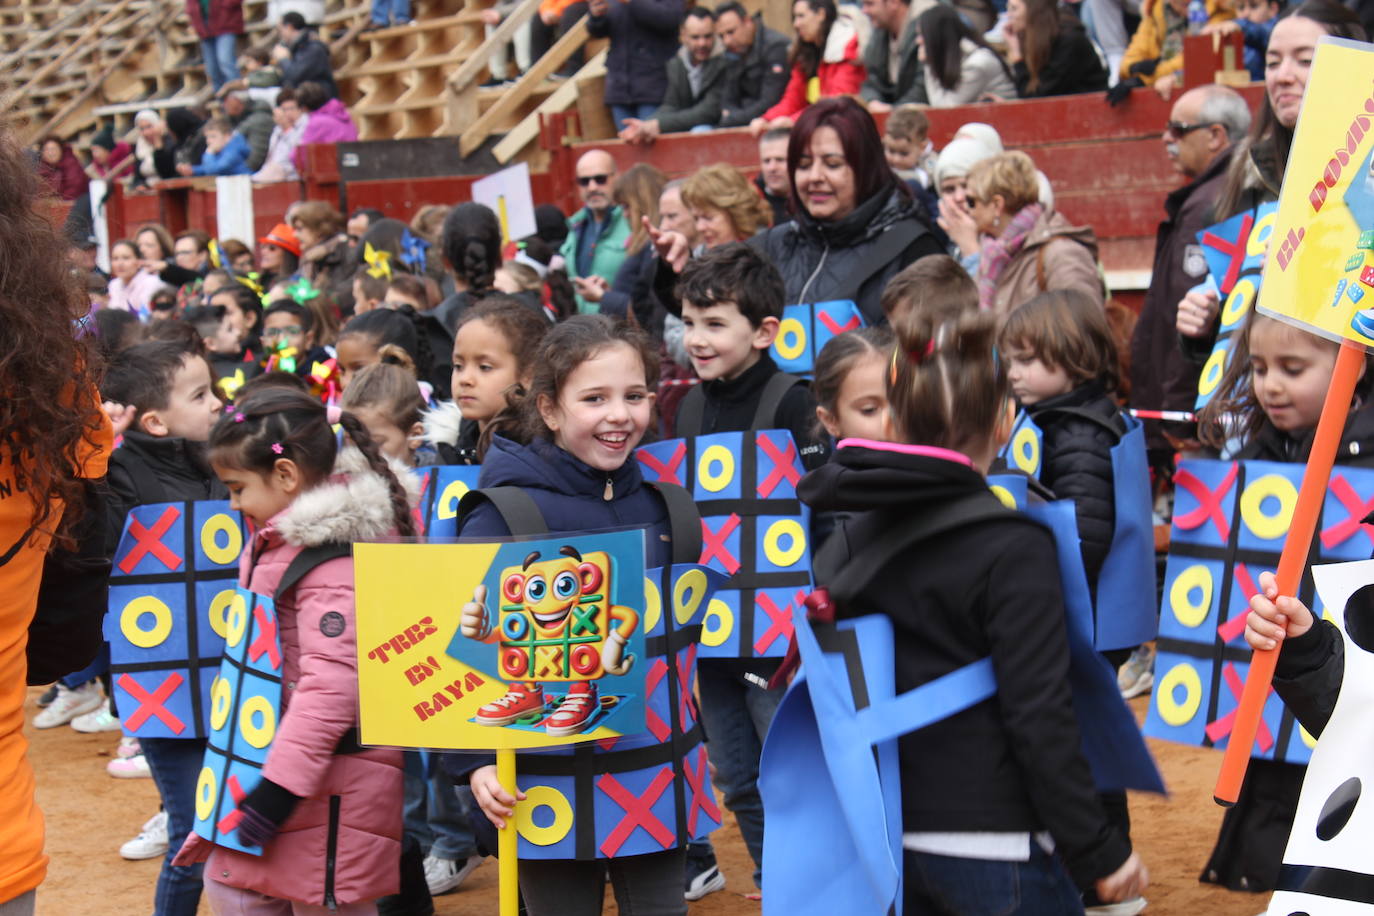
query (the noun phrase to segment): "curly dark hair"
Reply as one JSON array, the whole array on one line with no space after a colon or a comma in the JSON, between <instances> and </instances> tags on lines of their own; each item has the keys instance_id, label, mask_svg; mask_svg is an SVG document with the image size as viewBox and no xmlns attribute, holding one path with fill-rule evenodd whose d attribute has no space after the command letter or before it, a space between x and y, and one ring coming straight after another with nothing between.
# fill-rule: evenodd
<instances>
[{"instance_id":1,"label":"curly dark hair","mask_svg":"<svg viewBox=\"0 0 1374 916\"><path fill-rule=\"evenodd\" d=\"M15 489L30 493L34 503L31 524L55 535L56 544L71 545L67 534L78 520L83 502L81 475L83 443L94 444L105 422L96 394L100 360L92 337L78 337L75 325L91 308L84 289L65 260L50 253L65 250L67 243L38 207L40 191L35 171L7 125L0 128L0 269L0 392L0 452L13 461ZM60 523L50 524L55 510L61 514Z\"/></svg>"}]
</instances>

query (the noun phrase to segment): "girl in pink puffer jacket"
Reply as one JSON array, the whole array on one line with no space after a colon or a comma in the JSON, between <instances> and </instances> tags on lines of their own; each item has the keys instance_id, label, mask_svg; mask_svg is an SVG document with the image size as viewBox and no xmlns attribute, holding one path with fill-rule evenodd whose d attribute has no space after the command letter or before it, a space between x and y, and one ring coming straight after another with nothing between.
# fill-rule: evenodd
<instances>
[{"instance_id":1,"label":"girl in pink puffer jacket","mask_svg":"<svg viewBox=\"0 0 1374 916\"><path fill-rule=\"evenodd\" d=\"M282 713L258 784L240 803L239 840L266 850L258 857L217 846L194 834L184 843L175 864L205 862L205 893L216 915L295 916L328 912L356 916L376 914L375 899L397 891L402 831L402 752L358 747L356 727L358 695L352 559L348 555L319 564L276 601L282 656ZM210 462L231 493L231 505L253 521L256 531L241 559L240 586L272 596L291 561L306 547L415 534L410 509L414 479L402 470L398 478L360 422L347 412L336 418L356 447L339 451L325 406L300 391L266 388L227 410L210 436Z\"/></svg>"}]
</instances>

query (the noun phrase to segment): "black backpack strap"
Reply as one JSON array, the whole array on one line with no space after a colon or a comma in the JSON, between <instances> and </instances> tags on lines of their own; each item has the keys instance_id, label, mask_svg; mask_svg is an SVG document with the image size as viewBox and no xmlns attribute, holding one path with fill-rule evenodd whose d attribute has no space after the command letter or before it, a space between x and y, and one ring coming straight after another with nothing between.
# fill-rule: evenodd
<instances>
[{"instance_id":1,"label":"black backpack strap","mask_svg":"<svg viewBox=\"0 0 1374 916\"><path fill-rule=\"evenodd\" d=\"M458 529L461 533L463 522L483 502L489 502L502 517L512 535L532 535L547 534L549 530L541 511L530 495L519 487L505 486L468 491L459 502L457 517Z\"/></svg>"},{"instance_id":2,"label":"black backpack strap","mask_svg":"<svg viewBox=\"0 0 1374 916\"><path fill-rule=\"evenodd\" d=\"M700 384L691 387L678 406L675 423L674 433L677 438L691 438L701 434L704 420L705 395Z\"/></svg>"},{"instance_id":3,"label":"black backpack strap","mask_svg":"<svg viewBox=\"0 0 1374 916\"><path fill-rule=\"evenodd\" d=\"M668 482L648 483L651 488L658 491L663 498L668 511L672 544L672 563L677 564L694 564L699 562L702 550L702 538L701 517L696 503L683 487Z\"/></svg>"},{"instance_id":4,"label":"black backpack strap","mask_svg":"<svg viewBox=\"0 0 1374 916\"><path fill-rule=\"evenodd\" d=\"M776 416L782 401L787 394L795 385L805 383L804 379L786 373L778 372L769 379L761 393L752 424L752 429L771 429L777 426Z\"/></svg>"},{"instance_id":5,"label":"black backpack strap","mask_svg":"<svg viewBox=\"0 0 1374 916\"><path fill-rule=\"evenodd\" d=\"M137 496L134 505L141 505L166 502L170 501L167 489L145 461L137 458L127 457L128 453L118 448L111 453L110 464L127 474L133 483Z\"/></svg>"},{"instance_id":6,"label":"black backpack strap","mask_svg":"<svg viewBox=\"0 0 1374 916\"><path fill-rule=\"evenodd\" d=\"M313 569L329 560L351 556L353 545L346 543L327 543L302 550L291 562L280 580L274 593L274 599L279 599Z\"/></svg>"},{"instance_id":7,"label":"black backpack strap","mask_svg":"<svg viewBox=\"0 0 1374 916\"><path fill-rule=\"evenodd\" d=\"M917 544L953 530L980 522L998 519L1020 519L1035 524L1026 517L1006 507L990 492L970 494L946 504L919 518L903 517L898 519L891 516L874 514L854 520L854 525L882 533L882 537L858 538L862 548L856 553L851 548L850 525L838 528L817 555L814 566L817 583L826 587L836 607L848 604L881 573L904 553Z\"/></svg>"},{"instance_id":8,"label":"black backpack strap","mask_svg":"<svg viewBox=\"0 0 1374 916\"><path fill-rule=\"evenodd\" d=\"M891 226L870 243L855 266L847 271L848 276L843 288L845 294L831 297L837 299L849 299L857 302L859 291L870 278L899 255L921 235L929 232L923 225L920 232L903 231L908 229L900 221ZM871 320L868 315L865 320Z\"/></svg>"}]
</instances>

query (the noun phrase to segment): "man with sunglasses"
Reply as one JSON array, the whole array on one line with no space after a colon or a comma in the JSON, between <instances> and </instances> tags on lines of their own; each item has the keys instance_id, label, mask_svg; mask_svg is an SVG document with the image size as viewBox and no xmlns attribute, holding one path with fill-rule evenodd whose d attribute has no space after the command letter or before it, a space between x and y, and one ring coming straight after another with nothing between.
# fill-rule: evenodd
<instances>
[{"instance_id":1,"label":"man with sunglasses","mask_svg":"<svg viewBox=\"0 0 1374 916\"><path fill-rule=\"evenodd\" d=\"M584 277L601 277L608 285L612 283L621 264L627 256L625 244L632 231L623 209L612 202L612 185L617 177L614 159L605 150L589 150L579 158L575 170L583 207L568 220L569 233L560 251L565 260L569 276L577 290L576 299L580 313L598 312L599 305L583 298Z\"/></svg>"},{"instance_id":2,"label":"man with sunglasses","mask_svg":"<svg viewBox=\"0 0 1374 916\"><path fill-rule=\"evenodd\" d=\"M1181 299L1206 279L1207 266L1196 234L1216 221L1212 215L1214 201L1224 181L1234 144L1247 134L1251 114L1242 96L1221 85L1207 85L1185 92L1174 104L1162 138L1166 154L1187 182L1169 194L1165 202L1166 218L1159 224L1151 281L1132 340L1131 405L1142 409L1191 411L1196 398L1199 369L1183 356L1175 323ZM1145 421L1147 443L1152 463L1172 467L1172 450L1161 422ZM1189 438L1192 429L1175 424L1166 427L1174 438Z\"/></svg>"}]
</instances>

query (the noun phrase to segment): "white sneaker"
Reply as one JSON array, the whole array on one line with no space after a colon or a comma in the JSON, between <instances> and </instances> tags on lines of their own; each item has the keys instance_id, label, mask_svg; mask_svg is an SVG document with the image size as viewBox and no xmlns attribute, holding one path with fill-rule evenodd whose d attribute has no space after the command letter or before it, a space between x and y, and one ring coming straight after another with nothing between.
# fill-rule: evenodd
<instances>
[{"instance_id":1,"label":"white sneaker","mask_svg":"<svg viewBox=\"0 0 1374 916\"><path fill-rule=\"evenodd\" d=\"M169 845L168 828L168 817L166 811L160 811L143 825L139 834L121 846L119 852L124 859L133 861L157 858L165 855Z\"/></svg>"},{"instance_id":2,"label":"white sneaker","mask_svg":"<svg viewBox=\"0 0 1374 916\"><path fill-rule=\"evenodd\" d=\"M114 757L107 764L107 772L112 776L118 778L151 778L151 772L144 755L141 754L126 758Z\"/></svg>"},{"instance_id":3,"label":"white sneaker","mask_svg":"<svg viewBox=\"0 0 1374 916\"><path fill-rule=\"evenodd\" d=\"M82 733L94 733L119 731L121 727L119 719L112 714L108 702L96 710L77 717L71 721L71 727L75 730Z\"/></svg>"},{"instance_id":4,"label":"white sneaker","mask_svg":"<svg viewBox=\"0 0 1374 916\"><path fill-rule=\"evenodd\" d=\"M45 709L39 712L33 719L33 727L40 729L47 729L65 724L82 715L99 709L106 701L98 680L93 680L73 690L59 684L57 698Z\"/></svg>"},{"instance_id":5,"label":"white sneaker","mask_svg":"<svg viewBox=\"0 0 1374 916\"><path fill-rule=\"evenodd\" d=\"M1134 916L1144 910L1147 905L1147 901L1142 895L1129 900L1108 904L1102 904L1085 908L1086 916Z\"/></svg>"},{"instance_id":6,"label":"white sneaker","mask_svg":"<svg viewBox=\"0 0 1374 916\"><path fill-rule=\"evenodd\" d=\"M475 855L463 860L455 860L429 856L424 859L424 871L427 884L431 895L436 896L456 890L465 878L482 863L481 857Z\"/></svg>"},{"instance_id":7,"label":"white sneaker","mask_svg":"<svg viewBox=\"0 0 1374 916\"><path fill-rule=\"evenodd\" d=\"M130 736L122 736L120 741L114 752L117 758L127 758L140 755L142 753L140 743L138 738Z\"/></svg>"}]
</instances>

